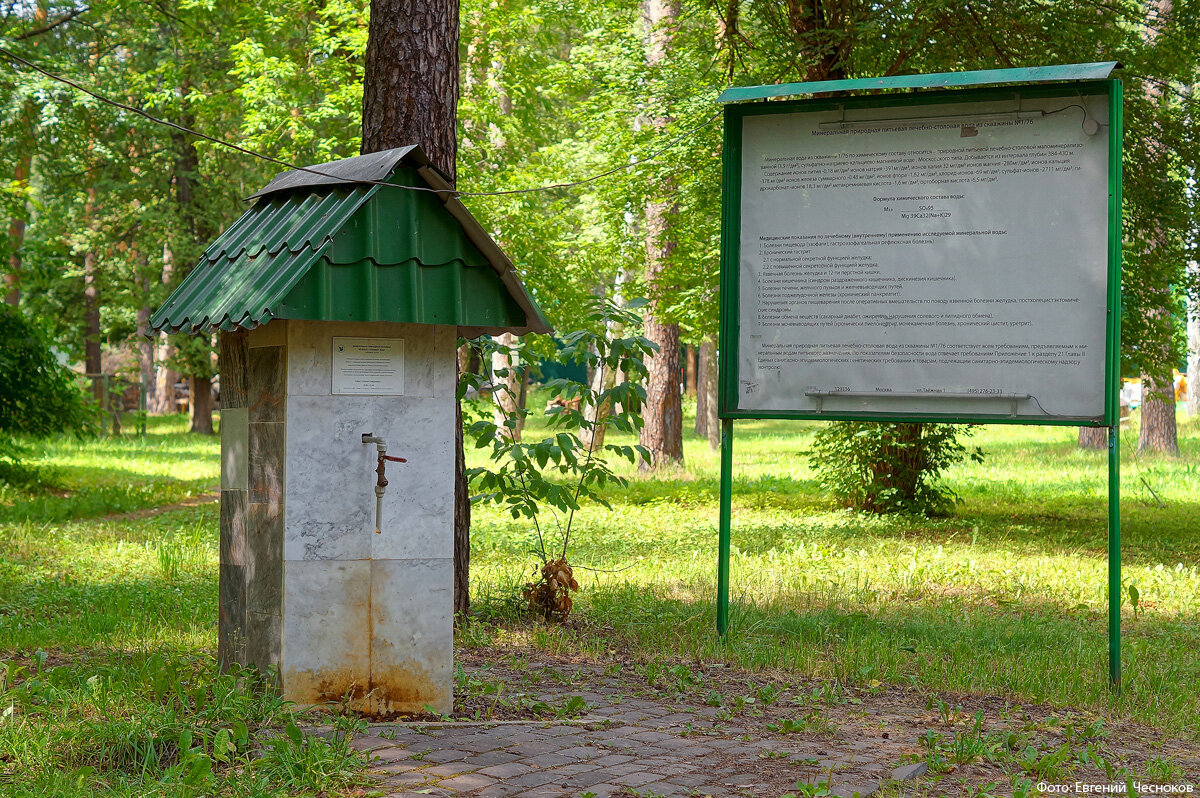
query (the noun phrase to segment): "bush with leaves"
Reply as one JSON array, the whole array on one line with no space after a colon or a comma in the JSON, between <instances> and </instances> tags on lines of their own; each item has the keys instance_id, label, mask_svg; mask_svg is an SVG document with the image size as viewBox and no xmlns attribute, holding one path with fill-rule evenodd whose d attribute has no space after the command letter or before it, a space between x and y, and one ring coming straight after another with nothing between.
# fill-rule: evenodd
<instances>
[{"instance_id":1,"label":"bush with leaves","mask_svg":"<svg viewBox=\"0 0 1200 798\"><path fill-rule=\"evenodd\" d=\"M838 421L831 423L816 434L814 442L814 463L822 484L844 505L855 509L878 513L902 512L932 516L947 514L959 500L953 490L936 480L945 469L969 456L974 461L981 462L983 455L979 447L969 450L959 442L959 437L970 434L972 428L949 424Z\"/></svg>"},{"instance_id":2,"label":"bush with leaves","mask_svg":"<svg viewBox=\"0 0 1200 798\"><path fill-rule=\"evenodd\" d=\"M77 384L73 374L57 362L43 331L16 307L0 304L0 477L22 472L21 458L26 452L13 436L45 437L60 432L82 433L90 427L94 419L94 411L87 397Z\"/></svg>"},{"instance_id":3,"label":"bush with leaves","mask_svg":"<svg viewBox=\"0 0 1200 798\"><path fill-rule=\"evenodd\" d=\"M491 448L489 464L466 472L473 489L483 492L476 500L504 504L514 519L526 518L532 525L534 553L540 560L534 581L526 584L523 595L530 609L548 619L565 619L572 608L571 592L579 588L567 557L576 510L588 499L609 507L599 491L609 484L624 486L627 480L612 471L608 457L621 457L632 463L649 455L641 445L594 444L596 429L604 427L635 434L642 428L641 408L645 400L646 357L657 349L653 343L639 335L607 337L605 330L639 330L642 319L633 311L645 304L639 300L621 308L597 301L585 318L591 327L601 331L579 330L562 336L555 356L560 362L582 364L591 372L608 371L624 373L624 380L606 389L602 378L587 384L563 377L545 382L553 400L545 411L551 434L539 441L514 440L519 418L509 414L500 425L488 418L469 423L465 439L474 441L476 448ZM460 399L471 390L485 392L490 385L494 404L501 406L495 393L507 390L507 368L492 369L493 352L512 356L504 362L519 363L521 350L529 348L528 340L511 347L485 337L472 344L479 350L482 374L464 373L459 386ZM514 401L522 418L530 412Z\"/></svg>"}]
</instances>

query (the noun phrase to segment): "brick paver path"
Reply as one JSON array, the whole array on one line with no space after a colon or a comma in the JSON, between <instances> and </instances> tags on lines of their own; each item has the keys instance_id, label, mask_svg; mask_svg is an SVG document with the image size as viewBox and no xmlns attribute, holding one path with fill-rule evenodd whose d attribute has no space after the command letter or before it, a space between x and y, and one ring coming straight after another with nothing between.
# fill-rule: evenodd
<instances>
[{"instance_id":1,"label":"brick paver path","mask_svg":"<svg viewBox=\"0 0 1200 798\"><path fill-rule=\"evenodd\" d=\"M572 677L542 688L529 698L554 706L579 695L590 705L584 717L572 720L375 724L353 744L372 757L371 771L386 796L584 796L777 796L797 790L797 782L816 785L828 780L831 795L868 795L894 779L904 779L922 768L906 764L905 754L918 751L916 727L920 720L850 706L821 712L821 726L812 730L782 727L770 718L802 719L812 709L773 704L773 711L731 711L704 702L694 693L648 689L631 694L629 680L607 678L604 670L572 667ZM853 715L853 730L844 722Z\"/></svg>"}]
</instances>

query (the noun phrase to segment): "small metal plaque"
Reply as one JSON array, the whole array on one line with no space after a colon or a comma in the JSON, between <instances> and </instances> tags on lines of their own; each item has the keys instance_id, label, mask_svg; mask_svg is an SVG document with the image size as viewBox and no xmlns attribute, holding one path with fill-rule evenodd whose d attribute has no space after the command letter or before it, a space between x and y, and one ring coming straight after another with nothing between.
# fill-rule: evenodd
<instances>
[{"instance_id":1,"label":"small metal plaque","mask_svg":"<svg viewBox=\"0 0 1200 798\"><path fill-rule=\"evenodd\" d=\"M332 394L400 395L404 393L404 339L334 337L332 356Z\"/></svg>"}]
</instances>

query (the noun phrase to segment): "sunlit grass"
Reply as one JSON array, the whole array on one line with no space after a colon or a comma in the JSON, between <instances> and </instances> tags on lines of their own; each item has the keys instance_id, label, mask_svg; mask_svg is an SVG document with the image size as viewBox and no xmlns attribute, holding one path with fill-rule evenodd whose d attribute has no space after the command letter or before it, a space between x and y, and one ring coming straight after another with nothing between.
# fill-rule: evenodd
<instances>
[{"instance_id":1,"label":"sunlit grass","mask_svg":"<svg viewBox=\"0 0 1200 798\"><path fill-rule=\"evenodd\" d=\"M1077 450L1075 428L979 426L970 442L986 451L983 464L961 463L946 478L963 502L951 518L871 517L840 509L823 494L806 457L816 425L804 422L758 421L736 423L732 571L733 627L727 645L715 636L718 455L699 439L688 438L683 469L650 479L623 465L631 484L608 492L613 511L590 507L578 514L571 555L585 582L575 609L582 624L608 630L645 655L729 660L757 668L785 668L841 679L875 678L932 689L987 693L1107 711L1194 736L1200 669L1192 653L1200 645L1200 424L1181 422L1181 459L1136 455L1136 428L1122 431L1123 539L1124 584L1139 589L1139 607L1124 606L1123 692L1109 690L1107 660L1107 453ZM529 525L491 506L476 506L473 519L473 589L483 610L506 618L531 565ZM572 644L604 646L602 639L584 638Z\"/></svg>"}]
</instances>

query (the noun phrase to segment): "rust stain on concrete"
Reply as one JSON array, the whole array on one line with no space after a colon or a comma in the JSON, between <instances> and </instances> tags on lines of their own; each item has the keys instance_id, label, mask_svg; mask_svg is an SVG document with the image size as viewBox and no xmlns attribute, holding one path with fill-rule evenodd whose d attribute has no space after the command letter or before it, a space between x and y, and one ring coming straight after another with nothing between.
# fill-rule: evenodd
<instances>
[{"instance_id":1,"label":"rust stain on concrete","mask_svg":"<svg viewBox=\"0 0 1200 798\"><path fill-rule=\"evenodd\" d=\"M371 689L368 701L368 711L374 714L416 714L428 712L427 706L441 712L449 712L452 707L452 697L448 680L436 677L418 663L408 661L372 671L371 678Z\"/></svg>"},{"instance_id":2,"label":"rust stain on concrete","mask_svg":"<svg viewBox=\"0 0 1200 798\"><path fill-rule=\"evenodd\" d=\"M349 669L341 669L326 672L298 671L289 669L285 671L283 682L283 699L305 706L346 702L351 709L360 710L366 709L364 700L368 692L368 685L363 674L355 674Z\"/></svg>"}]
</instances>

